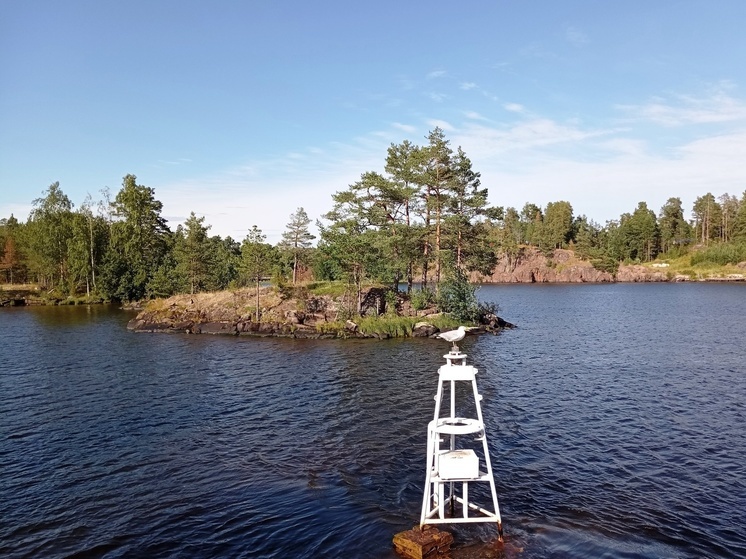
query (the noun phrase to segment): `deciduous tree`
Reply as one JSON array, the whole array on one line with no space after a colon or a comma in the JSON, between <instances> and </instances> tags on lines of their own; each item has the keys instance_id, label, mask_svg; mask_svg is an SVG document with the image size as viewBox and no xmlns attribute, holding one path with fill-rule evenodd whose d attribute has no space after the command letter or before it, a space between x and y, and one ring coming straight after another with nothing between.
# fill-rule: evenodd
<instances>
[{"instance_id":1,"label":"deciduous tree","mask_svg":"<svg viewBox=\"0 0 746 559\"><path fill-rule=\"evenodd\" d=\"M43 197L38 198L33 201L34 208L31 212L27 225L27 238L31 251L31 261L32 271L36 273L42 284L64 286L67 276L68 243L72 236L73 204L60 188L59 181L51 184L45 192Z\"/></svg>"}]
</instances>

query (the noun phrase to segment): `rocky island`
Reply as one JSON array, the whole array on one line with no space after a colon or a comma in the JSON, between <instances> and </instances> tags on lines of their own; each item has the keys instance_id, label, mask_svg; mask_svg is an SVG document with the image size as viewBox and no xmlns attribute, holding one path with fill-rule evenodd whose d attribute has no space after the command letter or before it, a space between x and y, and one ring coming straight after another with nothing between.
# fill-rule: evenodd
<instances>
[{"instance_id":1,"label":"rocky island","mask_svg":"<svg viewBox=\"0 0 746 559\"><path fill-rule=\"evenodd\" d=\"M260 320L256 321L256 292L254 288L244 288L219 292L176 296L148 301L128 324L128 329L138 332L166 332L196 334L244 335L301 338L362 338L429 337L458 326L458 321L437 311L433 305L417 310L404 292L396 295L395 310L391 308L392 299L384 288L370 288L364 294L360 316L352 318L347 310L345 296L311 295L303 289L285 290L265 285L259 289ZM488 314L470 331L475 332L497 331L515 326L493 314Z\"/></svg>"}]
</instances>

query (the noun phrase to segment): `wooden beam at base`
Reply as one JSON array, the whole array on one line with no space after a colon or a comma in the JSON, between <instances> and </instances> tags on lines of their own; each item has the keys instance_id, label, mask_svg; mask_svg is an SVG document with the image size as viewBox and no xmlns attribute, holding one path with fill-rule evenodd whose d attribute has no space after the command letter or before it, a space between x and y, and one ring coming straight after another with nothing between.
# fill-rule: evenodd
<instances>
[{"instance_id":1,"label":"wooden beam at base","mask_svg":"<svg viewBox=\"0 0 746 559\"><path fill-rule=\"evenodd\" d=\"M418 526L406 531L396 534L393 539L395 550L399 555L408 559L435 559L444 558L449 556L450 547L453 542L453 536L448 532L441 531L434 527L426 524L422 529Z\"/></svg>"}]
</instances>

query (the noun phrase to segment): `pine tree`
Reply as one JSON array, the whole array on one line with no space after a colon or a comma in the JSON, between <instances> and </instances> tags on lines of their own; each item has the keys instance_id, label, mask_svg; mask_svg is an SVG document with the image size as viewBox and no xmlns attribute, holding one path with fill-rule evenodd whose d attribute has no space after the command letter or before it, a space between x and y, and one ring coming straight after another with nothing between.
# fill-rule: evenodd
<instances>
[{"instance_id":1,"label":"pine tree","mask_svg":"<svg viewBox=\"0 0 746 559\"><path fill-rule=\"evenodd\" d=\"M286 230L282 236L281 247L290 252L292 256L293 264L293 273L292 280L294 286L297 282L298 268L303 261L303 258L307 250L311 247L311 243L316 237L310 233L309 228L311 221L303 207L299 207L296 212L290 215L290 221L286 226Z\"/></svg>"}]
</instances>

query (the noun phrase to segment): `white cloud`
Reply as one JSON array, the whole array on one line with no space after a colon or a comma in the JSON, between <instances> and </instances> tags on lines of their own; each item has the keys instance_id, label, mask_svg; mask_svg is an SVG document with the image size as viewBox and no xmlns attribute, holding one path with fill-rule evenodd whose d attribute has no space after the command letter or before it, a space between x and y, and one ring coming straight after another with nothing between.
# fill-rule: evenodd
<instances>
[{"instance_id":1,"label":"white cloud","mask_svg":"<svg viewBox=\"0 0 746 559\"><path fill-rule=\"evenodd\" d=\"M746 120L746 102L729 96L721 86L705 97L696 97L689 95L677 95L671 100L660 98L652 98L648 103L640 105L617 105L617 108L625 112L634 119L651 121L664 126L674 127L692 124L721 123Z\"/></svg>"},{"instance_id":2,"label":"white cloud","mask_svg":"<svg viewBox=\"0 0 746 559\"><path fill-rule=\"evenodd\" d=\"M205 223L212 226L210 233L242 240L252 225L257 225L267 236L267 242L278 243L291 212L302 206L314 221L333 208L331 195L359 179L363 172L374 170L383 171L386 150L391 142L402 141L399 133L374 132L347 142L333 142L322 149L318 147L308 148L307 152L289 152L272 159L251 162L205 176L167 183L153 185L164 206L163 214L169 221L169 228L174 229L194 211L198 216L205 216Z\"/></svg>"},{"instance_id":3,"label":"white cloud","mask_svg":"<svg viewBox=\"0 0 746 559\"><path fill-rule=\"evenodd\" d=\"M391 125L395 129L400 130L409 134L416 132L417 128L415 126L403 124L401 123L396 122Z\"/></svg>"},{"instance_id":4,"label":"white cloud","mask_svg":"<svg viewBox=\"0 0 746 559\"><path fill-rule=\"evenodd\" d=\"M428 119L427 123L431 130L437 127L445 131L452 131L456 128L447 121L436 119Z\"/></svg>"},{"instance_id":5,"label":"white cloud","mask_svg":"<svg viewBox=\"0 0 746 559\"><path fill-rule=\"evenodd\" d=\"M696 198L709 191L717 196L726 192L740 196L746 185L743 155L746 151L746 124L734 130L745 103L721 92L707 96L678 96L675 102L656 99L650 103L667 107L678 122L727 122L730 129L678 140L666 133L663 150L655 126L639 130L632 124L622 127L602 126L591 127L578 120L560 121L527 113L521 104L511 103L513 121L495 123L476 111L462 111L460 118L429 119L418 126L395 121L377 131L344 141L297 151L270 160L252 161L209 177L156 186L166 214L172 218L172 229L192 211L206 216L206 222L213 225L212 233L241 240L253 223L259 226L273 243L278 241L291 212L302 205L314 221L332 208L332 194L345 189L366 171L382 171L388 145L408 139L423 145L426 131L439 127L445 131L453 147L462 146L482 176L482 184L489 189L492 204L521 208L527 201L543 205L551 201L567 200L572 203L576 215L584 214L601 224L633 209L642 200L656 213L669 197L681 197L687 213ZM704 118L696 112L704 107L721 118ZM670 126L667 118L652 123Z\"/></svg>"},{"instance_id":6,"label":"white cloud","mask_svg":"<svg viewBox=\"0 0 746 559\"><path fill-rule=\"evenodd\" d=\"M521 127L505 131L476 128L461 130L455 143L462 145L482 177L482 184L489 189L492 204L521 208L527 201L543 205L550 201L567 200L572 203L576 215L584 214L602 224L607 220L618 219L621 213L634 210L638 202L645 201L656 214L669 197L680 197L688 214L695 199L709 191L717 196L725 192L740 196L745 187L742 154L746 152L746 130L699 139L685 143L667 152L653 153L644 139L623 137L608 137L601 131L572 130L553 123L543 121L529 125L530 133ZM564 145L560 140L563 130L571 136ZM607 134L614 135L619 131L609 130ZM541 140L534 139L534 135L543 136Z\"/></svg>"},{"instance_id":7,"label":"white cloud","mask_svg":"<svg viewBox=\"0 0 746 559\"><path fill-rule=\"evenodd\" d=\"M469 119L470 120L486 121L490 120L488 119L479 113L474 111L467 111L463 112L465 118Z\"/></svg>"},{"instance_id":8,"label":"white cloud","mask_svg":"<svg viewBox=\"0 0 746 559\"><path fill-rule=\"evenodd\" d=\"M472 82L464 82L459 85L460 89L465 90L469 90L477 88L477 84Z\"/></svg>"},{"instance_id":9,"label":"white cloud","mask_svg":"<svg viewBox=\"0 0 746 559\"><path fill-rule=\"evenodd\" d=\"M435 79L439 78L444 77L448 74L445 70L437 70L431 72L427 74L427 79Z\"/></svg>"},{"instance_id":10,"label":"white cloud","mask_svg":"<svg viewBox=\"0 0 746 559\"><path fill-rule=\"evenodd\" d=\"M503 107L506 111L520 113L524 112L524 108L521 104L515 103L507 103L503 105Z\"/></svg>"},{"instance_id":11,"label":"white cloud","mask_svg":"<svg viewBox=\"0 0 746 559\"><path fill-rule=\"evenodd\" d=\"M625 155L640 156L647 152L648 146L647 142L643 140L626 138L615 138L599 142L598 146L610 152Z\"/></svg>"},{"instance_id":12,"label":"white cloud","mask_svg":"<svg viewBox=\"0 0 746 559\"><path fill-rule=\"evenodd\" d=\"M584 130L580 128L560 124L549 119L534 118L516 123L510 127L496 127L474 124L468 124L458 132L458 143L462 143L469 154L472 150L478 153L489 153L493 154L527 150L568 143L576 144L590 138L608 135L610 130Z\"/></svg>"}]
</instances>

